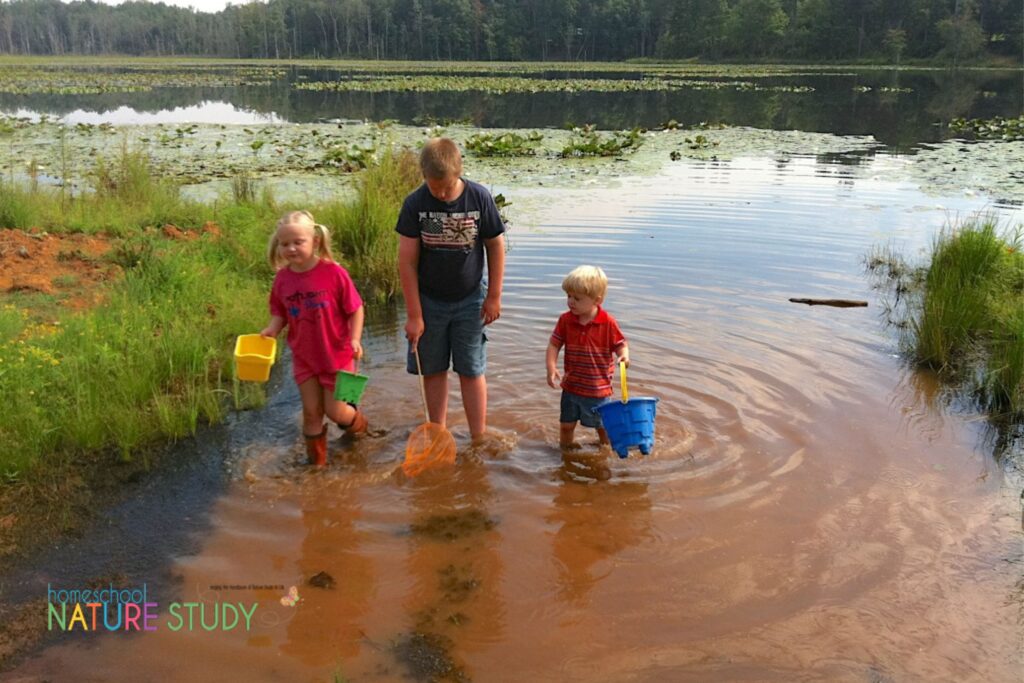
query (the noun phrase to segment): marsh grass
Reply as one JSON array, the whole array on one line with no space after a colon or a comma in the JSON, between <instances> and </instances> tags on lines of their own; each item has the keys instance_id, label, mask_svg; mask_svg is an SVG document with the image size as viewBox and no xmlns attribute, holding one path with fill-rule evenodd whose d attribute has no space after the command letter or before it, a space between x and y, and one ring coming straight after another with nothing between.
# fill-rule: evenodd
<instances>
[{"instance_id":1,"label":"marsh grass","mask_svg":"<svg viewBox=\"0 0 1024 683\"><path fill-rule=\"evenodd\" d=\"M241 330L251 329L261 313L265 283L219 257L221 253L199 241L184 243L162 241L149 249L143 249L103 305L80 315L66 315L57 324L33 322L23 310L8 304L0 318L5 341L0 347L0 392L9 399L8 419L0 420L4 446L0 468L20 470L41 456L54 451L85 451L115 448L127 459L154 440L191 434L201 422L215 422L224 415L223 385L231 378L230 355L231 340Z\"/></svg>"},{"instance_id":2,"label":"marsh grass","mask_svg":"<svg viewBox=\"0 0 1024 683\"><path fill-rule=\"evenodd\" d=\"M201 204L184 199L175 181L155 175L145 154L123 145L119 153L98 159L89 191L72 197L62 188L45 187L33 182L24 187L10 181L0 181L0 227L19 228L37 227L56 232L104 233L116 236L127 236L147 226L157 226L169 223L180 225L200 224L204 214L208 215L209 209Z\"/></svg>"},{"instance_id":3,"label":"marsh grass","mask_svg":"<svg viewBox=\"0 0 1024 683\"><path fill-rule=\"evenodd\" d=\"M399 238L394 230L399 210L405 196L422 182L416 155L407 150L396 150L390 147L379 155L377 160L369 165L357 183L357 195L354 201L329 203L316 209L314 214L318 220L333 230L334 245L338 251L336 255L350 271L366 298L382 300L393 298L398 293L400 284L395 260Z\"/></svg>"},{"instance_id":4,"label":"marsh grass","mask_svg":"<svg viewBox=\"0 0 1024 683\"><path fill-rule=\"evenodd\" d=\"M927 266L913 268L888 249L876 250L868 259L868 268L886 281L898 306L890 303L886 310L893 314L889 320L903 331L903 343L914 362L960 384L995 421L1018 422L1024 419L1024 254L1021 228L1002 231L995 217L981 216L945 230L934 241Z\"/></svg>"},{"instance_id":5,"label":"marsh grass","mask_svg":"<svg viewBox=\"0 0 1024 683\"><path fill-rule=\"evenodd\" d=\"M192 435L200 424L220 420L228 409L261 404L263 391L235 383L231 354L235 336L258 329L266 322L266 296L273 274L265 259L266 240L284 208L308 208L334 229L339 254L367 297L388 300L398 291L394 225L402 198L421 181L415 157L408 151L385 152L363 172L356 200L322 206L280 207L266 193L224 198L210 206L183 200L174 184L156 177L143 157L126 148L99 165L92 190L61 202L55 189L0 184L0 213L6 206L11 228L42 227L53 232L103 232L121 237L105 258L117 264L124 275L109 284L102 304L78 314L60 308L58 295L49 303L10 293L0 300L0 393L6 400L0 419L0 472L17 479L35 464L44 466L53 455L113 451L124 460L144 457L155 441ZM219 223L220 234L202 234L194 240L168 240L158 228L164 222L197 231L208 219Z\"/></svg>"}]
</instances>

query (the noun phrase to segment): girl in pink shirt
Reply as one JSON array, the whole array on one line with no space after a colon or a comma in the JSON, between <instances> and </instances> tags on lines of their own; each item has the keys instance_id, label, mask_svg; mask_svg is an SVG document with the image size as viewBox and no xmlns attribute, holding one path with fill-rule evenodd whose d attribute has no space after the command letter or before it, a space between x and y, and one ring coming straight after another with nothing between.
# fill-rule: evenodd
<instances>
[{"instance_id":1,"label":"girl in pink shirt","mask_svg":"<svg viewBox=\"0 0 1024 683\"><path fill-rule=\"evenodd\" d=\"M316 223L309 211L288 212L280 219L268 245L268 261L277 271L269 298L271 317L267 327L259 333L267 337L275 337L287 326L287 342L292 351L294 378L299 389L303 408L303 430L309 462L320 468L327 464L325 415L350 434L366 433L368 422L356 406L334 400L335 377L339 370L353 370L354 360L362 357L361 339L364 317L363 302L348 272L332 259L329 233L325 227Z\"/></svg>"}]
</instances>

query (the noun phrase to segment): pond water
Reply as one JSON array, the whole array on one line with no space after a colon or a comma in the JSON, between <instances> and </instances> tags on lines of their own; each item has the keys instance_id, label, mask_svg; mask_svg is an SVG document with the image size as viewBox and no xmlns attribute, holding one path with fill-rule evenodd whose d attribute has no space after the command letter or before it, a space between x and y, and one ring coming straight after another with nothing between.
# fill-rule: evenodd
<instances>
[{"instance_id":1,"label":"pond water","mask_svg":"<svg viewBox=\"0 0 1024 683\"><path fill-rule=\"evenodd\" d=\"M1024 84L1020 70L906 70L799 67L790 74L750 74L743 71L709 75L668 74L667 83L691 82L690 86L668 90L621 92L544 92L495 94L480 92L340 92L294 89L295 85L399 74L427 78L438 73L384 64L378 74L371 66L359 71L295 66L268 72L258 85L235 85L226 80L224 85L160 87L141 92L103 92L98 94L0 93L0 112L45 114L75 123L252 123L266 121L310 122L323 119L392 120L408 124L430 121L462 120L481 127L554 128L591 123L602 129L653 128L673 119L687 126L707 122L771 129L828 132L845 135L872 135L884 144L899 148L949 137L944 125L952 118L1017 117L1024 108ZM644 73L607 72L581 64L574 72L544 72L524 74L535 78L640 80ZM489 75L516 75L516 66L488 71ZM724 82L728 87L709 87Z\"/></svg>"},{"instance_id":2,"label":"pond water","mask_svg":"<svg viewBox=\"0 0 1024 683\"><path fill-rule=\"evenodd\" d=\"M417 384L402 368L401 316L377 315L370 328L366 413L383 434L353 443L331 440L332 466L320 474L301 467L297 394L286 380L264 418L288 436L282 441L236 437L225 454L232 466L232 484L209 512L212 531L198 539L200 551L174 559L164 600L202 604L209 624L217 602L260 603L250 630L169 630L166 604L160 605L156 631L134 636L101 633L65 639L9 673L16 680L153 680L794 681L1020 680L1020 507L986 438L984 422L950 409L933 378L906 369L881 321L880 306L862 271L861 258L878 243L916 255L948 219L987 209L1017 223L1024 218L1018 205L960 193L942 197L820 157L739 157L732 160L666 164L659 172L576 187L495 186L516 201L502 318L489 332L490 421L497 437L487 448L471 449L457 390L450 415L461 455L456 467L408 480L395 473L408 435L421 419ZM565 456L558 450L557 393L544 382L544 347L564 303L560 278L584 261L604 266L612 281L606 304L632 343L631 393L660 397L654 453L623 460L599 449L586 434L583 451ZM789 296L866 299L869 308L840 309L789 304ZM306 583L321 571L335 579L330 589ZM280 601L292 585L302 599L292 607Z\"/></svg>"}]
</instances>

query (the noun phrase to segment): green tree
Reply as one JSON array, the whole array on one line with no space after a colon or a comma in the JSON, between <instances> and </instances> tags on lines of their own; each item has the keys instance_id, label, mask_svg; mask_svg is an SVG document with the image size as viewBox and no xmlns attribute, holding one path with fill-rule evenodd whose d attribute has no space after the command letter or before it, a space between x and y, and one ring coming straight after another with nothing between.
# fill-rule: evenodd
<instances>
[{"instance_id":1,"label":"green tree","mask_svg":"<svg viewBox=\"0 0 1024 683\"><path fill-rule=\"evenodd\" d=\"M940 54L952 60L953 64L957 65L963 60L970 60L980 55L984 48L986 39L980 25L974 15L974 5L967 0L962 0L962 7L960 13L937 22L937 30L943 45Z\"/></svg>"},{"instance_id":2,"label":"green tree","mask_svg":"<svg viewBox=\"0 0 1024 683\"><path fill-rule=\"evenodd\" d=\"M906 47L907 41L906 31L899 29L889 29L886 32L883 44L890 57L898 67L900 63L901 56Z\"/></svg>"},{"instance_id":3,"label":"green tree","mask_svg":"<svg viewBox=\"0 0 1024 683\"><path fill-rule=\"evenodd\" d=\"M666 30L658 40L658 55L665 57L687 57L698 56L713 57L718 56L725 30L728 7L724 0L679 0L669 10L669 15L666 22Z\"/></svg>"},{"instance_id":4,"label":"green tree","mask_svg":"<svg viewBox=\"0 0 1024 683\"><path fill-rule=\"evenodd\" d=\"M764 56L777 49L785 33L789 19L782 7L780 0L739 0L731 9L727 25L728 43L732 52L738 54L757 57Z\"/></svg>"}]
</instances>

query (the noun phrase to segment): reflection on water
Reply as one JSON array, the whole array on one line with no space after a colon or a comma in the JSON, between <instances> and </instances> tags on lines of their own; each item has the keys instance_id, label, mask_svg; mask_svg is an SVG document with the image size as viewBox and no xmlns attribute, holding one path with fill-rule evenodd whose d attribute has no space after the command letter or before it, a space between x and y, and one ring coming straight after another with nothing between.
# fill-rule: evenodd
<instances>
[{"instance_id":1,"label":"reflection on water","mask_svg":"<svg viewBox=\"0 0 1024 683\"><path fill-rule=\"evenodd\" d=\"M295 616L287 624L287 637L280 650L312 668L332 664L337 658L352 658L359 654L364 617L371 608L375 581L374 564L359 550L364 533L359 530L360 513L359 490L327 488L304 502L301 511L303 529L297 568L304 581L297 587L301 600L295 607ZM320 579L310 584L313 577Z\"/></svg>"},{"instance_id":2,"label":"reflection on water","mask_svg":"<svg viewBox=\"0 0 1024 683\"><path fill-rule=\"evenodd\" d=\"M490 448L472 450L461 410L455 404L451 429L463 449L456 467L408 480L398 471L405 441L420 419L415 379L404 372L399 311L371 318L366 409L381 435L348 444L332 432L330 468L320 473L301 467L297 396L280 425L296 429L294 442L272 447L256 441L230 454L240 474L215 511L201 550L174 563L183 587L252 583L281 585L282 590L226 592L225 599L259 601L258 626L253 633L157 633L57 645L15 670L14 676L60 678L63 671L88 671L96 680L126 680L141 670L156 679L347 680L779 680L1019 680L1020 511L1001 486L999 464L979 446L979 425L943 409L931 379L904 369L884 328L860 259L878 241L911 251L925 245L948 217L934 202L904 185L852 178L840 165L811 160L741 159L733 163L672 165L659 175L592 190L515 189L520 216L512 230L503 317L489 335L490 422L499 435ZM545 383L543 356L549 332L565 303L560 279L581 261L603 266L612 280L606 303L631 341L631 391L661 397L653 455L620 460L592 443L564 455L558 448L558 393ZM868 299L868 309L808 308L787 303L788 296ZM986 208L981 199L943 198L948 209L966 212ZM283 590L295 584L302 599L294 608L280 605ZM323 571L335 580L333 588L308 584ZM1005 217L1022 220L1020 208L996 206Z\"/></svg>"},{"instance_id":3,"label":"reflection on water","mask_svg":"<svg viewBox=\"0 0 1024 683\"><path fill-rule=\"evenodd\" d=\"M554 128L591 123L603 129L655 128L673 119L689 126L707 121L768 129L828 132L843 135L872 135L884 144L903 149L924 141L936 141L949 135L943 124L953 118L1017 117L1024 106L1018 71L939 71L885 70L774 77L755 80L763 88L802 86L814 90L798 93L748 89L686 89L654 92L492 93L408 92L322 92L291 89L292 82L344 79L352 75L345 71L291 67L288 76L265 86L156 88L148 92L87 95L28 94L0 94L0 113L43 113L75 123L258 123L272 121L305 122L339 119L380 121L393 120L406 124L425 124L436 121L468 121L480 127ZM632 78L637 74L597 74L582 74L582 77ZM550 78L571 78L580 74L550 73Z\"/></svg>"},{"instance_id":4,"label":"reflection on water","mask_svg":"<svg viewBox=\"0 0 1024 683\"><path fill-rule=\"evenodd\" d=\"M619 481L608 485L588 485L567 477L556 493L551 510L546 518L549 524L556 526L551 551L558 573L558 597L577 607L586 607L588 594L612 569L606 562L626 548L651 540L648 530L651 524L651 502L647 494L648 484L644 482Z\"/></svg>"}]
</instances>

